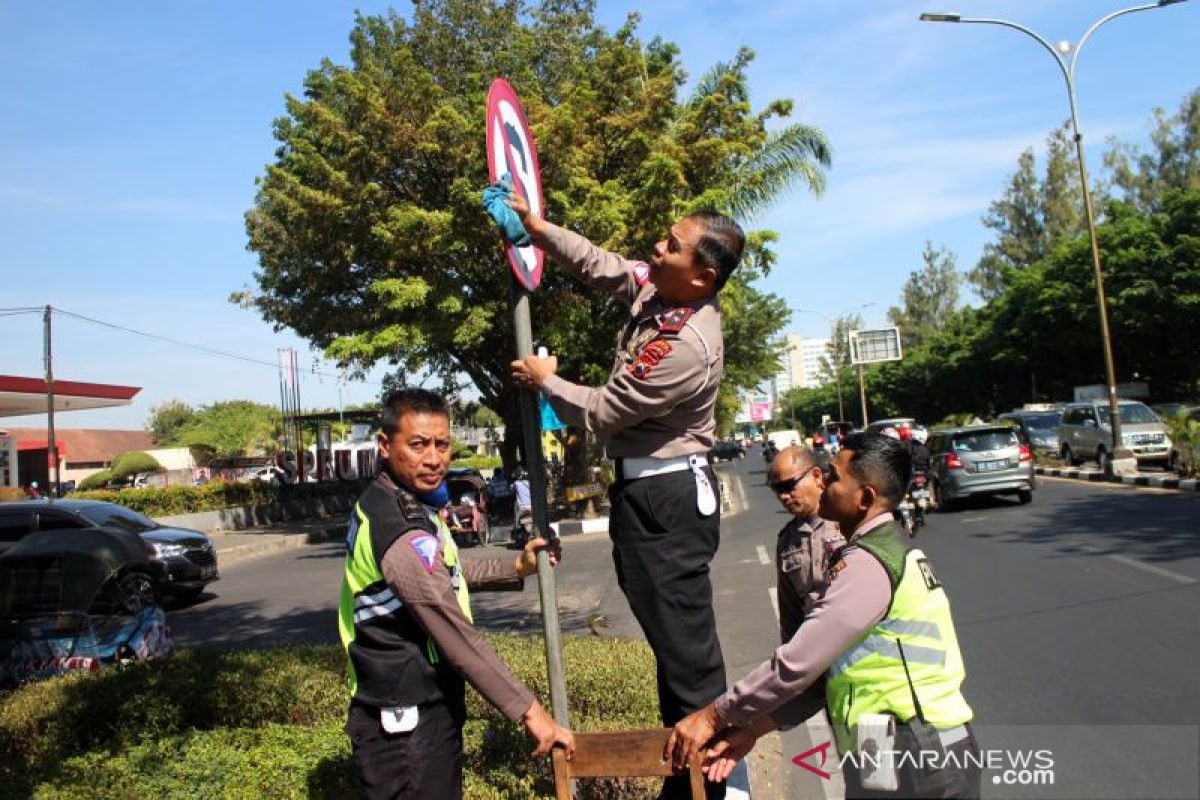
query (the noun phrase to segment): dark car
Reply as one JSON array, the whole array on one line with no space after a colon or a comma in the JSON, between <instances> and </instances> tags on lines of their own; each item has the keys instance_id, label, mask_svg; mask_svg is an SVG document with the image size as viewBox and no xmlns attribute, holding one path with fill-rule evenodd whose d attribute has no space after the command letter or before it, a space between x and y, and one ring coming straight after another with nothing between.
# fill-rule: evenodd
<instances>
[{"instance_id":1,"label":"dark car","mask_svg":"<svg viewBox=\"0 0 1200 800\"><path fill-rule=\"evenodd\" d=\"M1056 411L1026 411L1022 410L1001 414L998 418L1000 422L1008 422L1018 429L1018 436L1023 443L1036 450L1058 455L1060 448L1058 430L1063 415Z\"/></svg>"},{"instance_id":2,"label":"dark car","mask_svg":"<svg viewBox=\"0 0 1200 800\"><path fill-rule=\"evenodd\" d=\"M715 461L741 459L745 457L745 448L737 441L733 439L721 440L716 442L710 451L711 460Z\"/></svg>"},{"instance_id":3,"label":"dark car","mask_svg":"<svg viewBox=\"0 0 1200 800\"><path fill-rule=\"evenodd\" d=\"M121 529L95 527L70 530L57 529L27 534L0 557L0 686L5 687L76 670L98 671L111 665L167 656L173 650L164 612L157 604L153 587L163 566L152 559L149 544L137 534Z\"/></svg>"},{"instance_id":4,"label":"dark car","mask_svg":"<svg viewBox=\"0 0 1200 800\"><path fill-rule=\"evenodd\" d=\"M155 589L159 596L187 600L199 595L207 584L219 579L216 553L209 538L199 531L164 526L139 513L112 503L87 500L35 500L0 504L0 554L28 534L40 531L89 528L98 526L132 532L139 535L152 551L151 561L161 565L161 572Z\"/></svg>"}]
</instances>

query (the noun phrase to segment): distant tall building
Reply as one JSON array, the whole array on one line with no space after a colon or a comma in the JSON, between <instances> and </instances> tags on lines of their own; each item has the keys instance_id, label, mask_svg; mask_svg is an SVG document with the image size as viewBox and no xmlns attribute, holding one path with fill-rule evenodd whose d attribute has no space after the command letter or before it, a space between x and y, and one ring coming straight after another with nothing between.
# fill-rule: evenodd
<instances>
[{"instance_id":1,"label":"distant tall building","mask_svg":"<svg viewBox=\"0 0 1200 800\"><path fill-rule=\"evenodd\" d=\"M786 334L786 351L785 351L781 370L774 378L774 394L776 398L792 388L816 388L822 384L821 369L822 359L826 357L829 338L807 338L794 334Z\"/></svg>"}]
</instances>

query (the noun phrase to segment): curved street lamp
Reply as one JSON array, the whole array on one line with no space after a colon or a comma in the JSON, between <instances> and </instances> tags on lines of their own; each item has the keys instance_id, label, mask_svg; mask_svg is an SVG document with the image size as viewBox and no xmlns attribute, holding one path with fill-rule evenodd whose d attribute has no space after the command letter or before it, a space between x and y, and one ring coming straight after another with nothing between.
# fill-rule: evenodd
<instances>
[{"instance_id":1,"label":"curved street lamp","mask_svg":"<svg viewBox=\"0 0 1200 800\"><path fill-rule=\"evenodd\" d=\"M1078 121L1075 85L1076 66L1080 52L1093 33L1103 24L1121 15L1173 5L1187 0L1159 0L1158 2L1130 7L1114 11L1099 19L1088 28L1074 47L1068 42L1061 42L1059 49L1033 30L1018 23L1003 19L962 17L959 13L927 12L920 15L920 21L962 23L993 24L1013 28L1033 38L1052 55L1060 69L1067 85L1073 135L1075 144L1094 270L1106 373L1112 435L1112 460L1131 459L1133 454L1126 448L1122 437L1110 330L1098 242L1087 175L1081 134ZM1069 63L1064 57L1070 53Z\"/></svg>"}]
</instances>

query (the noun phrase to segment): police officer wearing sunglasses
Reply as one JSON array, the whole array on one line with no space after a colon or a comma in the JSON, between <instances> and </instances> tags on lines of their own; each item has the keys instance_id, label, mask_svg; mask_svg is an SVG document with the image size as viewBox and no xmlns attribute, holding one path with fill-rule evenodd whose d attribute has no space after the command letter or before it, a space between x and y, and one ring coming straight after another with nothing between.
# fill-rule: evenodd
<instances>
[{"instance_id":1,"label":"police officer wearing sunglasses","mask_svg":"<svg viewBox=\"0 0 1200 800\"><path fill-rule=\"evenodd\" d=\"M817 456L811 448L796 445L784 449L773 461L769 470L770 487L786 510L794 516L778 534L776 552L777 584L781 643L790 640L817 599L832 554L846 543L837 525L819 516L818 509L826 478Z\"/></svg>"}]
</instances>

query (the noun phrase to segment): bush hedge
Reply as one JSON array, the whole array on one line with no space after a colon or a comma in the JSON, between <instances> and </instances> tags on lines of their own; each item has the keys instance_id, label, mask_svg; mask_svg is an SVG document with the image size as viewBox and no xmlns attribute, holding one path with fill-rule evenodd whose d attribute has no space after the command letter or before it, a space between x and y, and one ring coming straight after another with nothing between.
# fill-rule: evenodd
<instances>
[{"instance_id":1,"label":"bush hedge","mask_svg":"<svg viewBox=\"0 0 1200 800\"><path fill-rule=\"evenodd\" d=\"M157 798L161 797L286 798L360 797L347 739L342 731L347 700L344 691L344 654L337 646L297 646L250 652L183 651L164 661L34 683L0 696L0 795L19 797ZM567 637L564 645L572 723L580 731L652 726L657 724L653 657L644 643L610 639ZM530 743L519 725L507 721L472 690L468 692L468 720L464 730L464 795L471 800L529 799L554 796L548 761L529 758ZM490 633L486 636L513 672L543 698L548 697L542 639ZM587 797L617 800L654 797L654 781L596 780L584 791Z\"/></svg>"},{"instance_id":2,"label":"bush hedge","mask_svg":"<svg viewBox=\"0 0 1200 800\"><path fill-rule=\"evenodd\" d=\"M336 481L283 486L264 481L249 481L232 483L218 480L199 486L173 486L81 491L72 494L71 499L92 499L115 503L152 517L209 511L242 506L265 505L288 500L300 500L344 494L356 497L366 486L366 481Z\"/></svg>"},{"instance_id":3,"label":"bush hedge","mask_svg":"<svg viewBox=\"0 0 1200 800\"><path fill-rule=\"evenodd\" d=\"M502 466L502 458L491 456L473 456L467 458L455 459L450 466L452 468L471 468L481 470L494 469Z\"/></svg>"}]
</instances>

